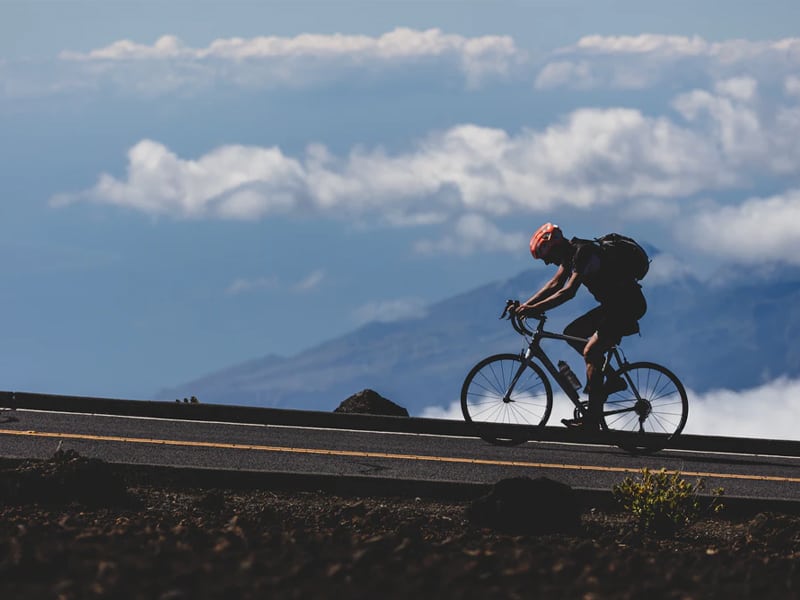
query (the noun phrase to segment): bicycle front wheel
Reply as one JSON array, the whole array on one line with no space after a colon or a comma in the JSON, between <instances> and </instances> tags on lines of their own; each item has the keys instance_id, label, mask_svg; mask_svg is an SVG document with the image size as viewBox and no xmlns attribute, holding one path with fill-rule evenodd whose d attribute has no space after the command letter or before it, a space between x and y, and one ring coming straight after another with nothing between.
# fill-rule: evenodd
<instances>
[{"instance_id":1,"label":"bicycle front wheel","mask_svg":"<svg viewBox=\"0 0 800 600\"><path fill-rule=\"evenodd\" d=\"M673 373L661 365L648 362L638 362L625 365L616 373L626 382L626 388L609 395L604 405L603 428L612 431L630 432L638 435L628 442L619 445L626 450L640 453L660 450L681 433L688 417L688 399L683 385Z\"/></svg>"},{"instance_id":2,"label":"bicycle front wheel","mask_svg":"<svg viewBox=\"0 0 800 600\"><path fill-rule=\"evenodd\" d=\"M502 425L544 425L548 420L552 407L552 391L550 383L543 371L537 364L524 360L521 356L512 354L499 354L487 358L478 363L467 376L462 386L461 397L462 412L466 421L473 424L481 438L495 445L516 445L528 440L509 426L507 433L502 431Z\"/></svg>"}]
</instances>

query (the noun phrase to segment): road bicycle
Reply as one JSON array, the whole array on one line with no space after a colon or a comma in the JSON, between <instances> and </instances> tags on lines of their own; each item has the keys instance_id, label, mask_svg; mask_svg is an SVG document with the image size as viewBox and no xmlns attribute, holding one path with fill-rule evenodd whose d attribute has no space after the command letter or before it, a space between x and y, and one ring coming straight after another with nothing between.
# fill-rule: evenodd
<instances>
[{"instance_id":1,"label":"road bicycle","mask_svg":"<svg viewBox=\"0 0 800 600\"><path fill-rule=\"evenodd\" d=\"M527 328L525 318L518 316L512 309L518 302L509 300L501 318L508 316L513 327L528 343L519 354L506 353L490 356L477 363L466 376L461 391L461 409L466 421L474 425L479 436L492 444L510 446L528 441L531 428L515 426L544 426L550 417L553 401L553 389L550 378L555 381L574 405L574 418L583 418L588 410L588 401L581 399L579 381L570 382L566 374L557 368L540 345L542 340L548 339L585 344L589 340L544 330L546 315L531 317L539 322L533 331ZM652 362L629 362L618 342L605 353L603 372L609 381L624 382L624 388L609 394L604 404L601 425L603 431L619 434L615 443L629 452L644 453L660 450L681 433L688 417L688 399L683 384L669 369Z\"/></svg>"}]
</instances>

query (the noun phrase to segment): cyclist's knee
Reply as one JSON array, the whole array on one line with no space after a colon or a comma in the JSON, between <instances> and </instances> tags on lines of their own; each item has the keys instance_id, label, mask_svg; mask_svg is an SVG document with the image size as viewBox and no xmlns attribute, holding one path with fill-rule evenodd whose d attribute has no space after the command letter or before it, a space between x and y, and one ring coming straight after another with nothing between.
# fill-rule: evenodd
<instances>
[{"instance_id":1,"label":"cyclist's knee","mask_svg":"<svg viewBox=\"0 0 800 600\"><path fill-rule=\"evenodd\" d=\"M591 337L582 350L582 354L587 364L597 365L602 363L604 359L604 355L602 345L598 343L598 337L596 334Z\"/></svg>"}]
</instances>

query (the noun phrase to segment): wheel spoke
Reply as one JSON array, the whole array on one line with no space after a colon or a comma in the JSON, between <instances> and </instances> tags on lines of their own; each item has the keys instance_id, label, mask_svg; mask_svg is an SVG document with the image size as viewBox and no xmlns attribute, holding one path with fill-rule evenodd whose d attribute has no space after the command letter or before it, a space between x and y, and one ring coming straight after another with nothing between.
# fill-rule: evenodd
<instances>
[{"instance_id":1,"label":"wheel spoke","mask_svg":"<svg viewBox=\"0 0 800 600\"><path fill-rule=\"evenodd\" d=\"M664 438L669 439L679 434L685 425L688 409L688 404L685 391L681 383L673 374L663 367L654 363L631 363L624 366L618 373L628 384L628 389L612 394L605 403L604 418L604 426L611 430L637 432L642 434L632 446L622 447L639 451L644 450L656 450L663 446Z\"/></svg>"},{"instance_id":2,"label":"wheel spoke","mask_svg":"<svg viewBox=\"0 0 800 600\"><path fill-rule=\"evenodd\" d=\"M497 434L495 429L490 433L480 428L480 424L494 423L509 426L510 430L517 425L539 425L544 423L549 416L552 404L552 392L543 372L539 366L525 361L518 355L498 355L486 359L477 365L469 374L462 389L461 405L465 418L478 426L478 433L485 439L493 443L506 444L519 443L524 440L518 438L510 431L507 436Z\"/></svg>"}]
</instances>

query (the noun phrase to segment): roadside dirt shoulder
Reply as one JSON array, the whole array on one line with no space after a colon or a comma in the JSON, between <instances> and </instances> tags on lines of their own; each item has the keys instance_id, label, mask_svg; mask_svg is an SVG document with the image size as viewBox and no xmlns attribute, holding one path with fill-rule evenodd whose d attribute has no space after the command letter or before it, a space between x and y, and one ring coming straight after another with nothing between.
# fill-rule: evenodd
<instances>
[{"instance_id":1,"label":"roadside dirt shoulder","mask_svg":"<svg viewBox=\"0 0 800 600\"><path fill-rule=\"evenodd\" d=\"M48 506L38 501L0 507L0 598L164 598L406 598L410 597L509 598L664 598L799 597L800 518L765 513L743 520L707 519L666 540L636 535L630 520L620 514L589 512L582 516L580 526L570 535L514 536L472 526L466 517L467 503L407 499L343 498L319 493L249 492L134 487L121 505L91 508L76 502Z\"/></svg>"}]
</instances>

